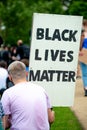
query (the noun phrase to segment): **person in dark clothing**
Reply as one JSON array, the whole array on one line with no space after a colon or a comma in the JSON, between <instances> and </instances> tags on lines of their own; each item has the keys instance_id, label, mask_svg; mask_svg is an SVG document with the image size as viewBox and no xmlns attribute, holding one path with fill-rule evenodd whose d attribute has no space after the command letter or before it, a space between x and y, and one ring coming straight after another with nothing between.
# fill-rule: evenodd
<instances>
[{"instance_id":1,"label":"person in dark clothing","mask_svg":"<svg viewBox=\"0 0 87 130\"><path fill-rule=\"evenodd\" d=\"M24 42L22 40L18 40L17 43L18 47L17 48L17 57L18 55L20 60L25 58L28 59L29 59L29 54L30 50L28 46L22 43Z\"/></svg>"},{"instance_id":2,"label":"person in dark clothing","mask_svg":"<svg viewBox=\"0 0 87 130\"><path fill-rule=\"evenodd\" d=\"M10 50L9 52L9 47L5 45L4 46L3 44L2 49L0 52L0 60L3 60L8 63L6 64L9 65L11 57Z\"/></svg>"},{"instance_id":3,"label":"person in dark clothing","mask_svg":"<svg viewBox=\"0 0 87 130\"><path fill-rule=\"evenodd\" d=\"M5 124L4 123L5 117L3 107L0 99L0 130L5 130L4 127Z\"/></svg>"},{"instance_id":4,"label":"person in dark clothing","mask_svg":"<svg viewBox=\"0 0 87 130\"><path fill-rule=\"evenodd\" d=\"M0 47L3 43L3 40L1 36L0 37Z\"/></svg>"},{"instance_id":5,"label":"person in dark clothing","mask_svg":"<svg viewBox=\"0 0 87 130\"><path fill-rule=\"evenodd\" d=\"M0 60L0 96L2 97L3 92L6 90L6 81L8 76L7 67L7 62L6 62L2 60L1 62Z\"/></svg>"}]
</instances>

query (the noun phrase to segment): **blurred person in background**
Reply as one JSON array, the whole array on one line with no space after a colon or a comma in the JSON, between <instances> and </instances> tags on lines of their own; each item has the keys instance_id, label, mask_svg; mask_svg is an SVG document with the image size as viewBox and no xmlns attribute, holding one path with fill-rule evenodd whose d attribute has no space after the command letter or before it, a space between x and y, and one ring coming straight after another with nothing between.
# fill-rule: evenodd
<instances>
[{"instance_id":1,"label":"blurred person in background","mask_svg":"<svg viewBox=\"0 0 87 130\"><path fill-rule=\"evenodd\" d=\"M10 53L11 51L11 62L15 61L20 59L18 55L17 57L17 47L15 46L11 46Z\"/></svg>"},{"instance_id":2,"label":"blurred person in background","mask_svg":"<svg viewBox=\"0 0 87 130\"><path fill-rule=\"evenodd\" d=\"M3 40L1 36L0 37L0 48L3 43Z\"/></svg>"},{"instance_id":3,"label":"blurred person in background","mask_svg":"<svg viewBox=\"0 0 87 130\"><path fill-rule=\"evenodd\" d=\"M87 49L87 20L83 20L83 29L81 37L80 50L80 54L78 55L83 55L81 51L83 48ZM84 88L84 92L85 94L83 95L87 96L87 64L83 63L84 62L80 62L81 69L82 73L82 79Z\"/></svg>"},{"instance_id":4,"label":"blurred person in background","mask_svg":"<svg viewBox=\"0 0 87 130\"><path fill-rule=\"evenodd\" d=\"M3 93L6 89L6 81L8 76L7 67L7 62L6 62L2 60L1 62L0 60L0 95L1 97Z\"/></svg>"},{"instance_id":5,"label":"blurred person in background","mask_svg":"<svg viewBox=\"0 0 87 130\"><path fill-rule=\"evenodd\" d=\"M5 119L4 112L1 101L0 102L0 130L5 130L4 127L5 126L4 121Z\"/></svg>"},{"instance_id":6,"label":"blurred person in background","mask_svg":"<svg viewBox=\"0 0 87 130\"><path fill-rule=\"evenodd\" d=\"M29 61L29 57L30 49L27 45L26 46L20 38L17 42L17 55L19 58L19 60L24 59L28 59Z\"/></svg>"},{"instance_id":7,"label":"blurred person in background","mask_svg":"<svg viewBox=\"0 0 87 130\"><path fill-rule=\"evenodd\" d=\"M28 81L29 68L29 60L27 59L22 59L21 62L23 62L25 64L26 68L26 80Z\"/></svg>"}]
</instances>

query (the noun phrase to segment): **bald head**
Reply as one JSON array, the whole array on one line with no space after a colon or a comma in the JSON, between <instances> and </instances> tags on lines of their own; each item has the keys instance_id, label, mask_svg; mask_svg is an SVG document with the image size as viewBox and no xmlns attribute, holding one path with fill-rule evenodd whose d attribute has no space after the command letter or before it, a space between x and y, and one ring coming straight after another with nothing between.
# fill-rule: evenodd
<instances>
[{"instance_id":1,"label":"bald head","mask_svg":"<svg viewBox=\"0 0 87 130\"><path fill-rule=\"evenodd\" d=\"M23 41L21 39L17 41L17 45L19 46L23 44Z\"/></svg>"},{"instance_id":2,"label":"bald head","mask_svg":"<svg viewBox=\"0 0 87 130\"><path fill-rule=\"evenodd\" d=\"M8 70L9 74L12 78L13 82L16 83L19 81L27 80L26 79L26 68L25 64L20 61L15 61L13 62L8 66Z\"/></svg>"}]
</instances>

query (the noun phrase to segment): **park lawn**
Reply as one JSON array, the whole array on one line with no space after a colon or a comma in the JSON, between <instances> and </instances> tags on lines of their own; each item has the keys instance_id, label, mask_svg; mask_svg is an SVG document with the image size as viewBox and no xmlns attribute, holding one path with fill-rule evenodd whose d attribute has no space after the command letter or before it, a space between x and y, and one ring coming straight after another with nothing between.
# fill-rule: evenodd
<instances>
[{"instance_id":1,"label":"park lawn","mask_svg":"<svg viewBox=\"0 0 87 130\"><path fill-rule=\"evenodd\" d=\"M54 107L53 109L55 112L55 120L53 124L51 126L51 130L83 130L82 127L74 113L69 107Z\"/></svg>"}]
</instances>

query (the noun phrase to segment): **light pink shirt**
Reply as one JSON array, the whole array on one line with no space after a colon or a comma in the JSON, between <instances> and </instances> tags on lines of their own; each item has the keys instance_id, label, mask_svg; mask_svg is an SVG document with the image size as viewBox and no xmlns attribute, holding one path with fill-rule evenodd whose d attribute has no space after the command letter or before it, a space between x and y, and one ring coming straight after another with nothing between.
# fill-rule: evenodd
<instances>
[{"instance_id":1,"label":"light pink shirt","mask_svg":"<svg viewBox=\"0 0 87 130\"><path fill-rule=\"evenodd\" d=\"M11 121L12 127L11 125L11 130L49 130L49 124L48 119L47 108L51 108L50 102L48 97L45 91L42 87L39 86L29 82L23 82L25 83L20 83L6 90L3 95L1 101L6 115L12 114L11 115Z\"/></svg>"}]
</instances>

